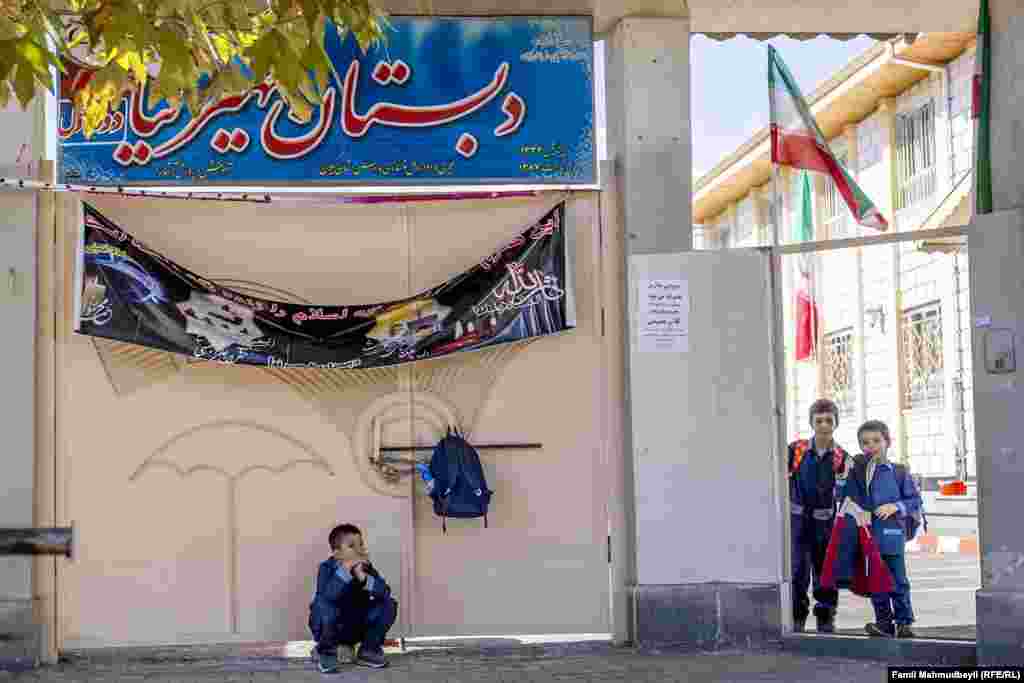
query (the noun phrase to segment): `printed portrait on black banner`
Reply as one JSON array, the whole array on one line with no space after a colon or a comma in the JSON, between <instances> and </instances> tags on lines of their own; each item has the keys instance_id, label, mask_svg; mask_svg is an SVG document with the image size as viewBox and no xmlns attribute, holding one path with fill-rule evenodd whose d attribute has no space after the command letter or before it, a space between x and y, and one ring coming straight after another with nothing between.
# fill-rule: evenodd
<instances>
[{"instance_id":1,"label":"printed portrait on black banner","mask_svg":"<svg viewBox=\"0 0 1024 683\"><path fill-rule=\"evenodd\" d=\"M161 256L85 204L81 256L81 303L75 330L83 334L108 338L215 361L277 367L370 368L431 358L559 332L575 327L571 293L566 287L565 204L559 204L538 221L471 269L409 299L359 306L306 306L255 298L221 286Z\"/></svg>"}]
</instances>

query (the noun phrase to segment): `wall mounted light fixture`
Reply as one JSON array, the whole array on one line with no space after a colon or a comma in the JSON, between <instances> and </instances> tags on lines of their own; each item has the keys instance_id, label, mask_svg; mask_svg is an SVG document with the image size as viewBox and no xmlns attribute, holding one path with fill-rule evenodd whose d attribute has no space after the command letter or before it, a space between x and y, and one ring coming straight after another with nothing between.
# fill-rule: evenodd
<instances>
[{"instance_id":1,"label":"wall mounted light fixture","mask_svg":"<svg viewBox=\"0 0 1024 683\"><path fill-rule=\"evenodd\" d=\"M863 311L868 320L868 325L872 328L878 328L883 335L886 330L886 319L887 315L884 305L880 304L877 307L867 308Z\"/></svg>"}]
</instances>

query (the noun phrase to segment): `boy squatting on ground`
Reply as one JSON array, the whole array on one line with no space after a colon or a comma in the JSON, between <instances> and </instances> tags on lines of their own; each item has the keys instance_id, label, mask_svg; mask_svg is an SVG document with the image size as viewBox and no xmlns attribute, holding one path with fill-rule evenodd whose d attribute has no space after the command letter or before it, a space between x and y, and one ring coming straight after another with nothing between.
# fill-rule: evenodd
<instances>
[{"instance_id":1,"label":"boy squatting on ground","mask_svg":"<svg viewBox=\"0 0 1024 683\"><path fill-rule=\"evenodd\" d=\"M864 627L869 635L884 637L913 638L914 634L910 625L914 622L905 558L905 517L921 511L922 501L914 481L904 467L898 471L888 459L888 450L891 444L890 433L886 423L876 420L869 420L860 427L857 434L863 455L858 456L846 482L842 497L865 501L867 506L857 521L863 527L870 520L871 534L878 546L881 556L893 577L894 589L891 593L875 593L871 598L876 620Z\"/></svg>"},{"instance_id":2,"label":"boy squatting on ground","mask_svg":"<svg viewBox=\"0 0 1024 683\"><path fill-rule=\"evenodd\" d=\"M795 631L800 632L804 630L810 611L810 602L807 595L813 578L814 613L818 632L829 633L835 630L834 623L838 601L838 591L833 588L823 588L820 584L823 565L834 522L837 490L841 489L853 460L832 438L839 423L839 413L837 405L829 399L818 399L809 408L809 421L815 435L809 440L800 439L789 444L788 461L791 511L792 605Z\"/></svg>"},{"instance_id":3,"label":"boy squatting on ground","mask_svg":"<svg viewBox=\"0 0 1024 683\"><path fill-rule=\"evenodd\" d=\"M397 616L397 602L392 598L389 586L369 562L362 534L356 526L342 523L331 531L328 539L333 555L319 565L315 593L310 608L309 626L317 644L312 652L322 673L332 673L338 670L338 650L340 646L347 660L366 667L381 668L387 666L383 653L383 643ZM361 643L357 658L355 645Z\"/></svg>"}]
</instances>

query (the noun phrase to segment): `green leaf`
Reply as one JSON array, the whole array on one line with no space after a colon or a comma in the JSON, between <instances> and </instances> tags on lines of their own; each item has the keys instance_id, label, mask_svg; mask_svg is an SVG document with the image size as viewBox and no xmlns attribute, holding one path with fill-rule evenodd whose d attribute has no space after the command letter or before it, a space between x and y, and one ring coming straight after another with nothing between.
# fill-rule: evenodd
<instances>
[{"instance_id":1,"label":"green leaf","mask_svg":"<svg viewBox=\"0 0 1024 683\"><path fill-rule=\"evenodd\" d=\"M256 82L261 82L269 74L277 58L278 42L275 31L271 31L258 38L253 45L246 50L246 54L250 62Z\"/></svg>"},{"instance_id":2,"label":"green leaf","mask_svg":"<svg viewBox=\"0 0 1024 683\"><path fill-rule=\"evenodd\" d=\"M14 46L14 41L0 41L0 80L7 82L18 60L18 56Z\"/></svg>"},{"instance_id":3,"label":"green leaf","mask_svg":"<svg viewBox=\"0 0 1024 683\"><path fill-rule=\"evenodd\" d=\"M9 105L11 94L11 88L7 80L0 81L0 107L5 108Z\"/></svg>"},{"instance_id":4,"label":"green leaf","mask_svg":"<svg viewBox=\"0 0 1024 683\"><path fill-rule=\"evenodd\" d=\"M19 102L23 109L26 109L35 95L35 72L31 65L26 62L19 62L17 66L14 82L14 90Z\"/></svg>"},{"instance_id":5,"label":"green leaf","mask_svg":"<svg viewBox=\"0 0 1024 683\"><path fill-rule=\"evenodd\" d=\"M129 51L122 54L118 55L115 61L121 68L133 75L136 81L140 83L144 82L147 76L145 63L142 58L142 55L134 51Z\"/></svg>"},{"instance_id":6,"label":"green leaf","mask_svg":"<svg viewBox=\"0 0 1024 683\"><path fill-rule=\"evenodd\" d=\"M49 75L50 60L46 51L33 40L29 38L24 38L15 42L15 49L19 58L20 63L26 64L32 69L41 77L45 77Z\"/></svg>"},{"instance_id":7,"label":"green leaf","mask_svg":"<svg viewBox=\"0 0 1024 683\"><path fill-rule=\"evenodd\" d=\"M0 16L0 40L13 40L22 37L26 32L24 24L15 23L5 16Z\"/></svg>"}]
</instances>

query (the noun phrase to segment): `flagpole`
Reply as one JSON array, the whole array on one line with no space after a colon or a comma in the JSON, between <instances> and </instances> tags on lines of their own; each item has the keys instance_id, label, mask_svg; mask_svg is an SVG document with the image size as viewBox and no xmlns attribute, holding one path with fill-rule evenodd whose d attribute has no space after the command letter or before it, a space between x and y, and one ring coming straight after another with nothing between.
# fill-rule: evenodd
<instances>
[{"instance_id":1,"label":"flagpole","mask_svg":"<svg viewBox=\"0 0 1024 683\"><path fill-rule=\"evenodd\" d=\"M780 222L781 204L778 186L779 175L777 163L772 153L771 157L772 167L772 193L773 247L781 246L780 237L781 233ZM775 135L772 125L776 120L775 113L774 90L773 84L774 78L772 71L772 58L773 48L769 43L767 47L769 55L768 65L769 77L769 129L771 137ZM772 142L774 146L774 138Z\"/></svg>"},{"instance_id":2,"label":"flagpole","mask_svg":"<svg viewBox=\"0 0 1024 683\"><path fill-rule=\"evenodd\" d=\"M779 189L779 168L774 157L774 138L775 132L773 125L776 121L773 64L773 56L774 48L767 43L768 58L769 108L769 130L772 153L770 154L771 164L772 189L771 216L773 233L772 238L772 258L775 263L779 277L778 284L778 289L780 296L780 327L784 320L784 304L782 299L783 283L783 256L777 251L781 244L781 214L782 204ZM778 372L785 378L786 354L784 338L780 338L779 342L782 347L780 355L783 360L783 366ZM794 291L791 286L790 293Z\"/></svg>"}]
</instances>

